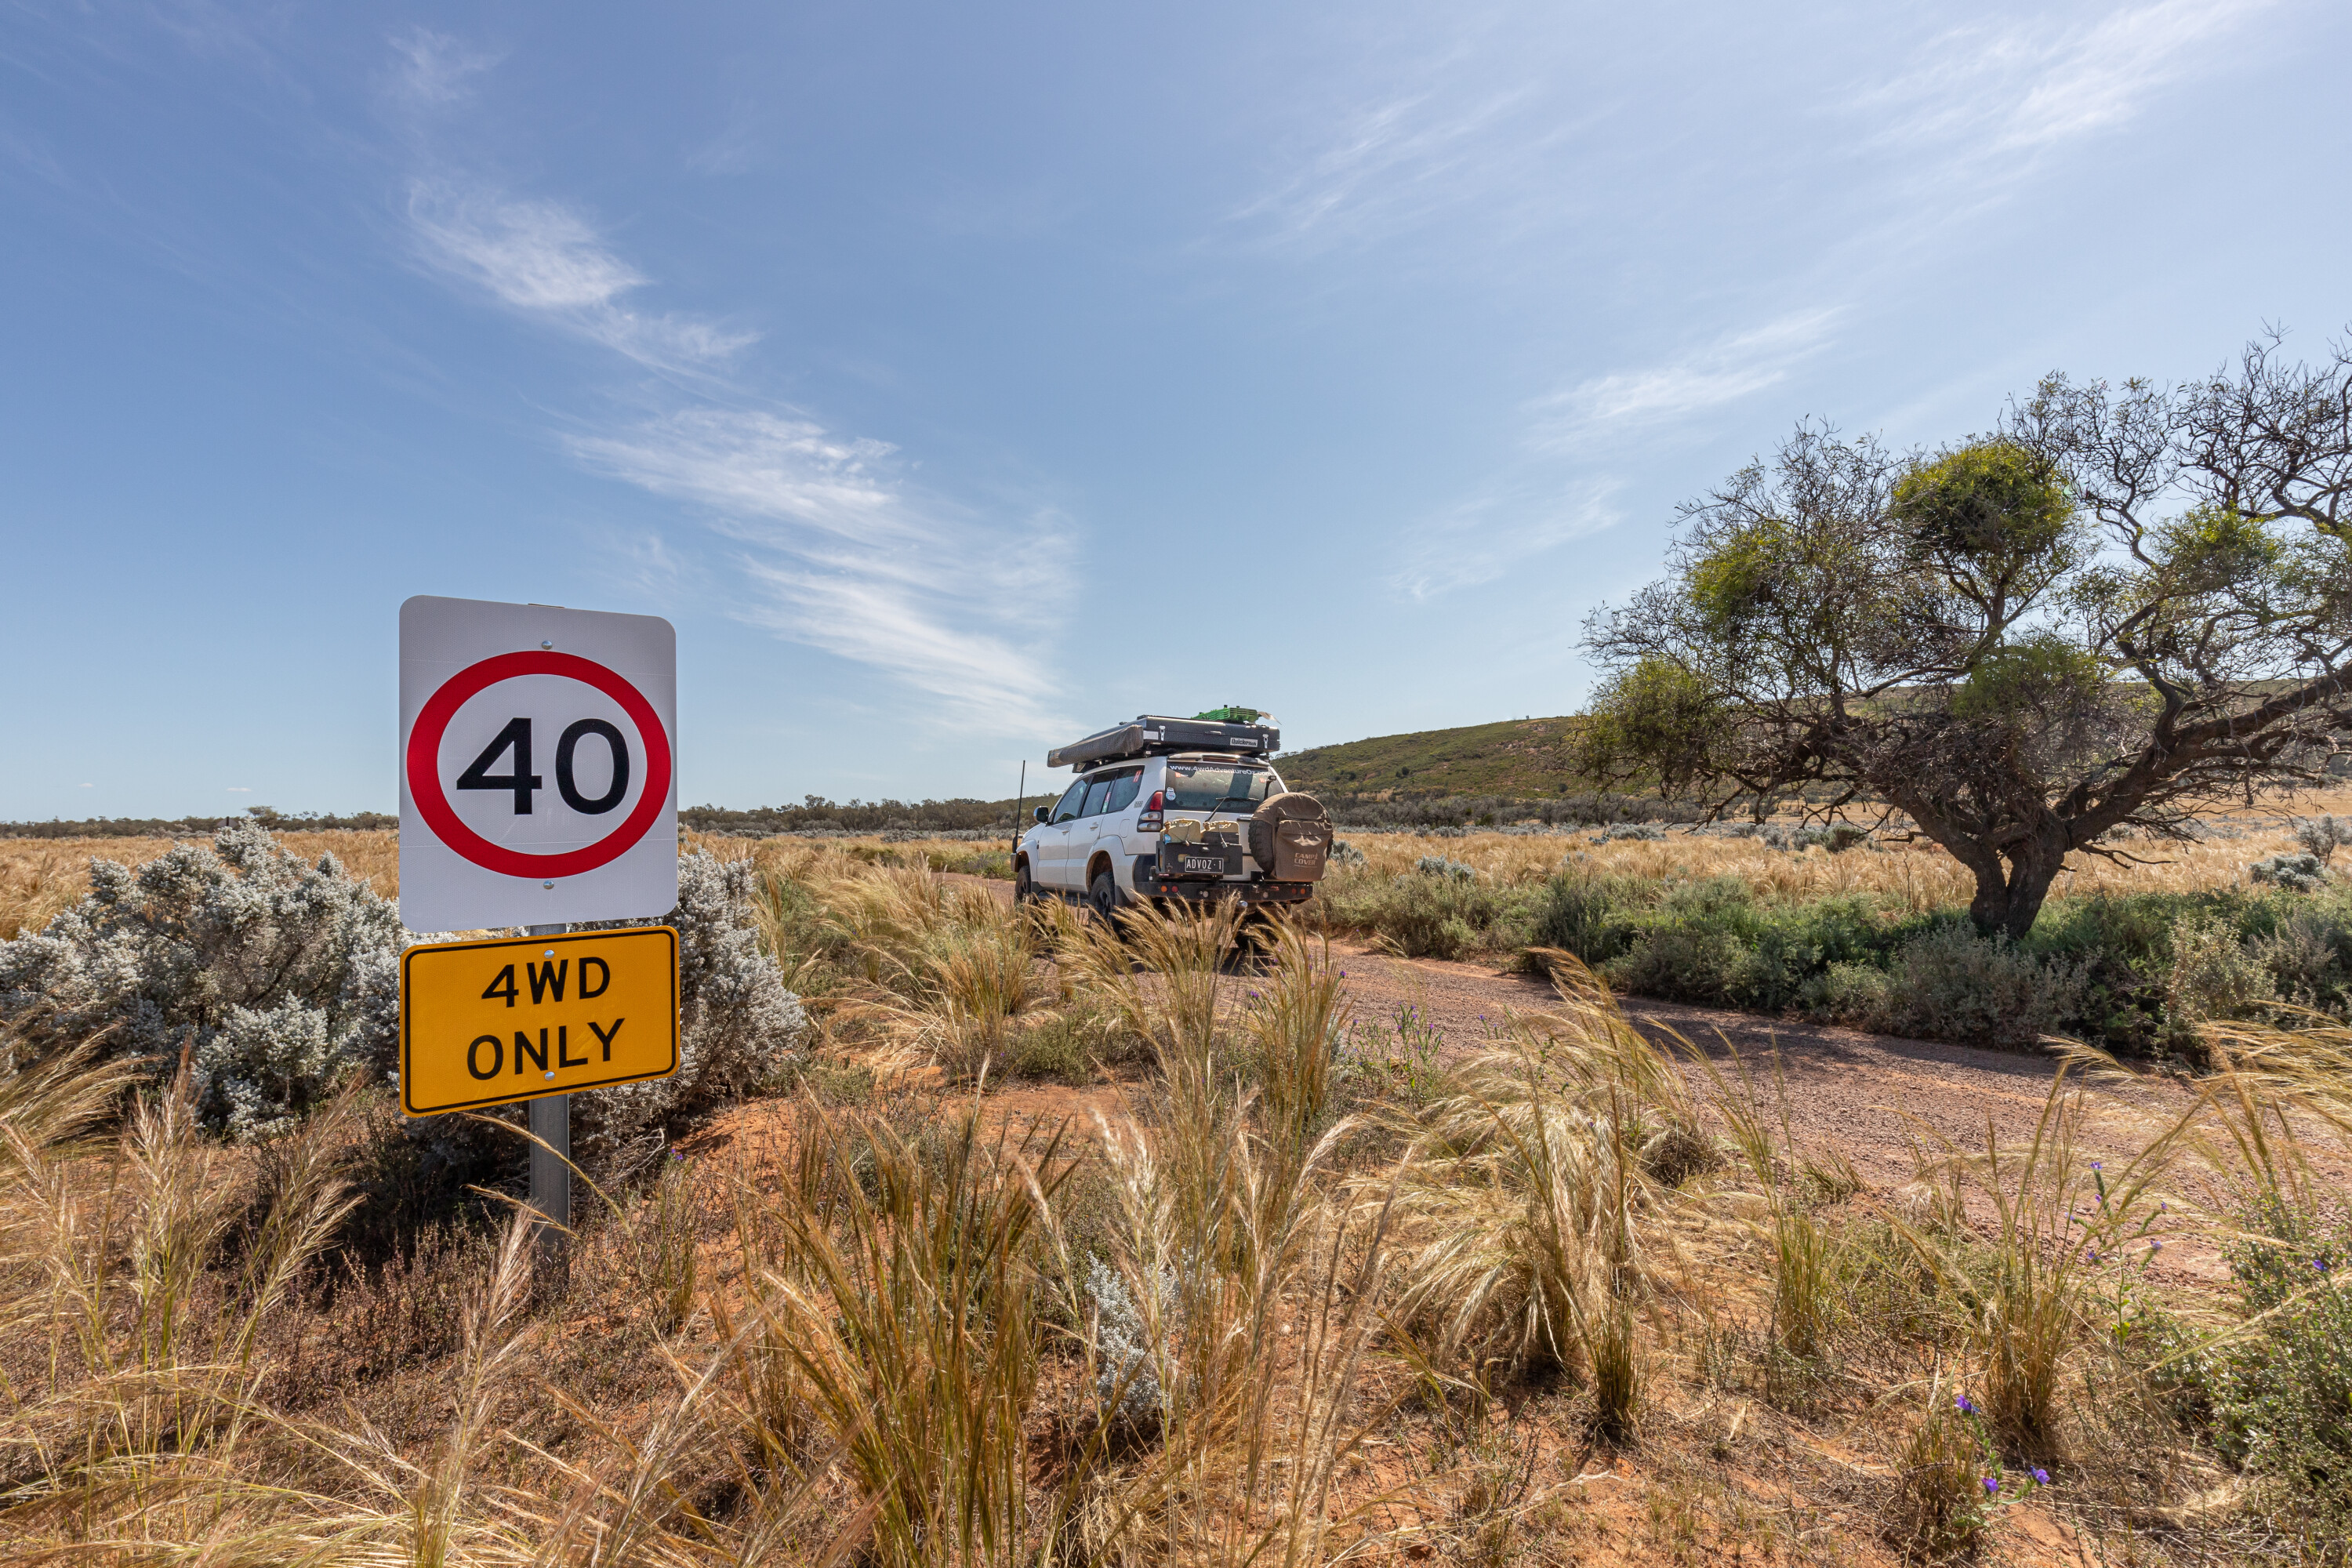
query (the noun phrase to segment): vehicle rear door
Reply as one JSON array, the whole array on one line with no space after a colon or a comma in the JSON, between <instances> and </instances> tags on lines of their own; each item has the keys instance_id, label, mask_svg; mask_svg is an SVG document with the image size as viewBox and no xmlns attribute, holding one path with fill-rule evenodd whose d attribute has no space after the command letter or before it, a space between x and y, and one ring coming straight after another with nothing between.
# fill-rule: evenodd
<instances>
[{"instance_id":1,"label":"vehicle rear door","mask_svg":"<svg viewBox=\"0 0 2352 1568\"><path fill-rule=\"evenodd\" d=\"M1087 812L1070 837L1074 877L1082 890L1096 848L1109 854L1116 868L1130 852L1124 836L1134 816L1137 798L1144 769L1132 764L1097 776L1090 786L1087 799Z\"/></svg>"},{"instance_id":2,"label":"vehicle rear door","mask_svg":"<svg viewBox=\"0 0 2352 1568\"><path fill-rule=\"evenodd\" d=\"M1084 777L1057 808L1057 817L1061 809L1070 809L1074 814L1062 839L1056 887L1083 893L1086 888L1086 866L1095 840L1096 819L1111 787L1112 773L1107 773Z\"/></svg>"}]
</instances>

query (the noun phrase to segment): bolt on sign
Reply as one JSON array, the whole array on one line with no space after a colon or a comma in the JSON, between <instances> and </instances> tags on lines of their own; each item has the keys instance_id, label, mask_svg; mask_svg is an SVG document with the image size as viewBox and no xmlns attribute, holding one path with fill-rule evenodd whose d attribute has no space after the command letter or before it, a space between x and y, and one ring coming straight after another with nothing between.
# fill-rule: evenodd
<instances>
[{"instance_id":1,"label":"bolt on sign","mask_svg":"<svg viewBox=\"0 0 2352 1568\"><path fill-rule=\"evenodd\" d=\"M677 904L676 750L676 630L663 618L417 595L400 610L400 906L403 922L418 932L666 916Z\"/></svg>"},{"instance_id":2,"label":"bolt on sign","mask_svg":"<svg viewBox=\"0 0 2352 1568\"><path fill-rule=\"evenodd\" d=\"M677 1068L677 933L667 926L421 945L407 950L401 963L399 1070L402 1110L410 1116L427 1116L666 1077Z\"/></svg>"}]
</instances>

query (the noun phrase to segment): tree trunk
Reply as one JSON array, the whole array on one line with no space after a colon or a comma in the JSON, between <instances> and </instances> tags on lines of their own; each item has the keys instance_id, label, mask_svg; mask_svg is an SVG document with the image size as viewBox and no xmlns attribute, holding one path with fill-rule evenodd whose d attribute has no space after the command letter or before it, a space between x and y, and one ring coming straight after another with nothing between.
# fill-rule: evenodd
<instances>
[{"instance_id":1,"label":"tree trunk","mask_svg":"<svg viewBox=\"0 0 2352 1568\"><path fill-rule=\"evenodd\" d=\"M1971 864L1978 888L1970 907L1971 918L1980 932L1987 935L2004 934L2012 941L2021 941L2032 930L2056 875L2063 867L2065 849L2038 838L2016 847L2007 858L1986 855Z\"/></svg>"}]
</instances>

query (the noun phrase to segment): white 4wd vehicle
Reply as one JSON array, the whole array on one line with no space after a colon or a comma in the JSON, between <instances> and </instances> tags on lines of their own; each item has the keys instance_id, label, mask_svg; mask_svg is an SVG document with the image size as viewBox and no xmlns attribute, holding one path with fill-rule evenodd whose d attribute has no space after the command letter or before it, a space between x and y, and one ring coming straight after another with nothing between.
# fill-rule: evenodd
<instances>
[{"instance_id":1,"label":"white 4wd vehicle","mask_svg":"<svg viewBox=\"0 0 2352 1568\"><path fill-rule=\"evenodd\" d=\"M1048 753L1048 765L1075 767L1078 775L1054 805L1039 807L1014 851L1015 897L1024 902L1048 896L1081 900L1104 917L1129 902L1235 899L1250 904L1302 902L1322 876L1332 836L1328 815L1313 796L1287 790L1267 759L1278 746L1279 731L1266 725L1145 716Z\"/></svg>"}]
</instances>

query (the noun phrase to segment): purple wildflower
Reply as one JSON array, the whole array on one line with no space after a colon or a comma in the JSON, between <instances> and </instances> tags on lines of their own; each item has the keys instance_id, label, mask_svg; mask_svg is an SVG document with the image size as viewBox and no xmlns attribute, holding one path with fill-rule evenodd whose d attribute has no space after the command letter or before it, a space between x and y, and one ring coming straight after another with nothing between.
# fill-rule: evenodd
<instances>
[{"instance_id":1,"label":"purple wildflower","mask_svg":"<svg viewBox=\"0 0 2352 1568\"><path fill-rule=\"evenodd\" d=\"M2102 1171L2104 1167L2103 1162L2095 1160L2090 1163L2090 1168L2095 1171Z\"/></svg>"},{"instance_id":2,"label":"purple wildflower","mask_svg":"<svg viewBox=\"0 0 2352 1568\"><path fill-rule=\"evenodd\" d=\"M1963 1414L1974 1414L1977 1408L1965 1394L1955 1397L1955 1409Z\"/></svg>"},{"instance_id":3,"label":"purple wildflower","mask_svg":"<svg viewBox=\"0 0 2352 1568\"><path fill-rule=\"evenodd\" d=\"M2049 1484L2049 1477L2045 1468L2036 1468L2031 1472L2037 1484L2045 1486Z\"/></svg>"},{"instance_id":4,"label":"purple wildflower","mask_svg":"<svg viewBox=\"0 0 2352 1568\"><path fill-rule=\"evenodd\" d=\"M1997 1495L2000 1484L1998 1478L1989 1475L1982 1478L1982 1483L1989 1496Z\"/></svg>"}]
</instances>

